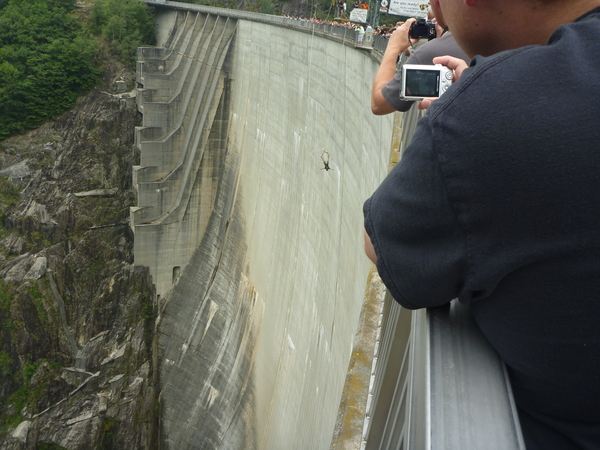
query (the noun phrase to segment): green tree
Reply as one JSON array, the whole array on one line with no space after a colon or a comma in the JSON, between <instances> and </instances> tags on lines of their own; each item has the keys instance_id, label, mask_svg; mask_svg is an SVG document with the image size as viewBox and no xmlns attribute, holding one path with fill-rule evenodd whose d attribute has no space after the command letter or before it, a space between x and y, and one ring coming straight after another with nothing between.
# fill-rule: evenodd
<instances>
[{"instance_id":1,"label":"green tree","mask_svg":"<svg viewBox=\"0 0 600 450\"><path fill-rule=\"evenodd\" d=\"M72 13L75 4L75 0L8 0L0 10L0 138L38 126L44 121L56 116L72 106L79 95L89 90L98 80L99 71L93 65L97 52L97 44L86 33L85 29Z\"/></svg>"},{"instance_id":2,"label":"green tree","mask_svg":"<svg viewBox=\"0 0 600 450\"><path fill-rule=\"evenodd\" d=\"M274 6L271 1L272 0L259 0L259 9L261 13L268 14L274 14L275 10Z\"/></svg>"},{"instance_id":3,"label":"green tree","mask_svg":"<svg viewBox=\"0 0 600 450\"><path fill-rule=\"evenodd\" d=\"M124 63L131 64L135 62L136 52L137 47L147 45L154 45L155 39L154 16L146 5L138 0L97 0L92 9L92 29L95 34L100 35L108 42L113 52L118 55Z\"/></svg>"}]
</instances>

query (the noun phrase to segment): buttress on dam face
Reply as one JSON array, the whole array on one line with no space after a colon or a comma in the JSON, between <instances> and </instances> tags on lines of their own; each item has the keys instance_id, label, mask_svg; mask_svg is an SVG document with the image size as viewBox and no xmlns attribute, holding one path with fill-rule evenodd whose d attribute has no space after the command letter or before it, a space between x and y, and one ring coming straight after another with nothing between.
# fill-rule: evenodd
<instances>
[{"instance_id":1,"label":"buttress on dam face","mask_svg":"<svg viewBox=\"0 0 600 450\"><path fill-rule=\"evenodd\" d=\"M130 211L135 237L135 265L149 266L156 288L159 310L156 345L160 403L161 445L171 449L325 449L330 447L372 264L363 254L362 204L387 173L394 122L392 116L376 117L370 113L370 87L379 63L369 53L329 37L268 23L190 10L194 5L156 9L159 45L138 50L138 107L144 119L135 136L142 157L133 174L139 205ZM329 156L329 170L324 170L323 151Z\"/></svg>"}]
</instances>

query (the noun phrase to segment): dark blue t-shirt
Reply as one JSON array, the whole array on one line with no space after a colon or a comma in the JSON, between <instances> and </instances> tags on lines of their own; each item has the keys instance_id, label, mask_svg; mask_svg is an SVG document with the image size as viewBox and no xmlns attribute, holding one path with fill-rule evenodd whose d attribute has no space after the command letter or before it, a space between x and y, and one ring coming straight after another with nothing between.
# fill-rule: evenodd
<instances>
[{"instance_id":1,"label":"dark blue t-shirt","mask_svg":"<svg viewBox=\"0 0 600 450\"><path fill-rule=\"evenodd\" d=\"M393 297L405 307L414 309L444 304L455 298L470 305L480 328L507 364L528 450L535 449L600 449L600 228L600 7L572 23L563 25L554 32L546 46L530 46L484 58L476 57L461 79L431 106L418 125L412 141L398 164L364 206L366 229L376 250L378 271Z\"/></svg>"}]
</instances>

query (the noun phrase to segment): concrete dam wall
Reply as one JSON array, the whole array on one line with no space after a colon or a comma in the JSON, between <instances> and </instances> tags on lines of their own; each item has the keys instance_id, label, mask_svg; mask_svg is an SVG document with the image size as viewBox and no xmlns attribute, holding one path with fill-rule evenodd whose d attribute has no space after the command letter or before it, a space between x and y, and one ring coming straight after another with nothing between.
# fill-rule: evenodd
<instances>
[{"instance_id":1,"label":"concrete dam wall","mask_svg":"<svg viewBox=\"0 0 600 450\"><path fill-rule=\"evenodd\" d=\"M135 234L135 264L149 266L157 289L159 310L156 363L160 395L161 448L174 449L329 449L372 265L363 254L362 205L388 171L394 117L375 117L370 112L370 88L379 63L366 51L322 35L228 15L225 9L219 14L191 5L169 2L156 10L160 47L138 51L138 105L144 120L136 135L142 163L133 169L139 207L132 208L132 224ZM322 150L328 150L330 170L323 170Z\"/></svg>"}]
</instances>

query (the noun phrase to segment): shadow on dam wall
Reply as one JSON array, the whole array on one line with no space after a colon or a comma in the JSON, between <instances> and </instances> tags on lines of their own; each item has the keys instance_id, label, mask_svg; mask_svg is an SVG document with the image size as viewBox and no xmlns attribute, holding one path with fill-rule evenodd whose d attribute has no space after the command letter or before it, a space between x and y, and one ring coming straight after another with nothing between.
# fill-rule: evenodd
<instances>
[{"instance_id":1,"label":"shadow on dam wall","mask_svg":"<svg viewBox=\"0 0 600 450\"><path fill-rule=\"evenodd\" d=\"M370 87L379 63L368 52L334 39L267 23L224 17L232 35L216 71L212 97L201 102L184 98L196 93L194 83L167 76L149 90L150 76L137 78L143 86L140 107L145 123L137 141L143 156L138 172L138 196L149 202L135 211L136 264L148 265L154 278L173 281L156 287L160 295L156 347L160 399L161 447L172 449L326 449L330 448L372 265L363 254L362 205L388 171L394 117L374 117L370 112ZM201 43L178 48L184 23L190 38L223 31L214 25L207 29L207 13L159 7L156 16L164 50L156 51L157 70L169 73L179 54L192 63L187 73L193 73L194 64L207 66ZM183 104L210 103L204 124L170 117L161 127L151 124L159 101L170 102L163 113L174 114ZM144 156L144 151L160 152L162 144L188 170L170 171ZM178 193L160 197L178 199L177 207L151 205L154 183L161 183L158 189L179 189ZM205 135L176 142L169 124L175 124L183 137L192 127ZM187 140L196 143L186 154L198 160L186 161L176 151ZM323 170L322 150L329 151L331 171ZM142 67L152 67L150 56Z\"/></svg>"}]
</instances>

